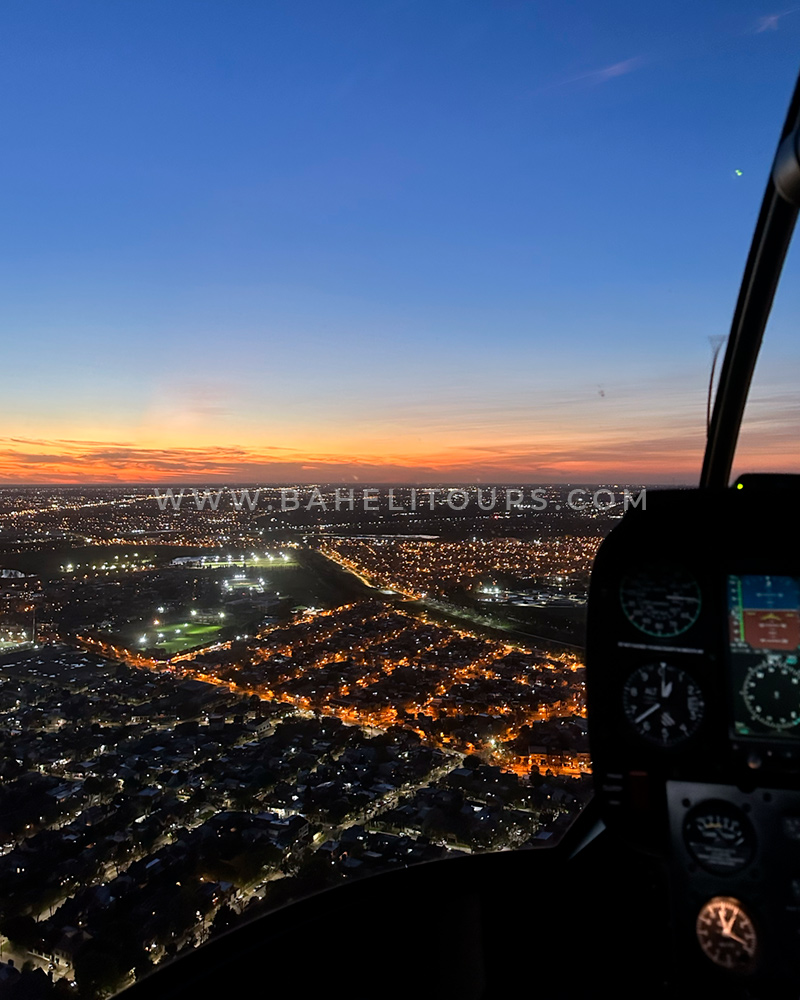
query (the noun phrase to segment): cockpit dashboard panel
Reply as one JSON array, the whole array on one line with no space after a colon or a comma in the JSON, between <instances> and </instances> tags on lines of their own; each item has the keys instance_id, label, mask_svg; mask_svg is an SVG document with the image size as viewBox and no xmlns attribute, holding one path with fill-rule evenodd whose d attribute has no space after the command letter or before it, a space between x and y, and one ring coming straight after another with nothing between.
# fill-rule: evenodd
<instances>
[{"instance_id":1,"label":"cockpit dashboard panel","mask_svg":"<svg viewBox=\"0 0 800 1000\"><path fill-rule=\"evenodd\" d=\"M703 974L738 977L757 985L762 981L800 984L800 966L793 957L800 934L800 545L795 526L794 491L744 487L722 490L648 491L645 508L631 509L601 547L594 566L589 604L587 651L587 703L596 790L607 827L631 846L661 858L668 871L673 927L679 952Z\"/></svg>"}]
</instances>

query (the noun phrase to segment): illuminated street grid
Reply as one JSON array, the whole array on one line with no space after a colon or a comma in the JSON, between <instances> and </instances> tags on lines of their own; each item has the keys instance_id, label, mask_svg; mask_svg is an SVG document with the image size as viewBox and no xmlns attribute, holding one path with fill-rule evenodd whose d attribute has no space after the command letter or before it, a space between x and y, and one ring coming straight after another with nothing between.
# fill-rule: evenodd
<instances>
[{"instance_id":1,"label":"illuminated street grid","mask_svg":"<svg viewBox=\"0 0 800 1000\"><path fill-rule=\"evenodd\" d=\"M475 539L468 541L423 541L400 539L360 539L328 538L320 546L320 551L346 568L366 578L376 585L388 588L418 599L428 596L450 596L456 589L468 590L509 577L524 580L547 580L549 584L570 584L585 591L594 558L601 541L598 537L566 537L527 541L511 538Z\"/></svg>"},{"instance_id":2,"label":"illuminated street grid","mask_svg":"<svg viewBox=\"0 0 800 1000\"><path fill-rule=\"evenodd\" d=\"M402 597L378 594L374 585L408 594L448 592L543 579L545 587L580 594L598 540L580 535L549 536L536 543L504 538L476 541L295 536L266 542L240 512L154 512L152 500L100 489L81 493L33 490L17 494L18 517L0 496L0 566L14 567L15 552L31 559L25 571L7 567L0 579L0 862L0 949L20 967L27 962L93 1000L145 975L153 966L240 922L304 895L369 873L466 852L536 846L559 835L590 795L583 666L578 655L492 638L434 620ZM199 544L176 551L137 545L142 526L177 524L164 535Z\"/></svg>"},{"instance_id":3,"label":"illuminated street grid","mask_svg":"<svg viewBox=\"0 0 800 1000\"><path fill-rule=\"evenodd\" d=\"M24 490L0 489L0 538L12 536L31 542L50 542L61 539L76 545L87 544L95 546L117 545L139 547L143 546L184 545L214 547L222 545L248 546L253 538L248 511L237 511L228 504L216 510L208 507L199 510L190 502L176 511L170 507L161 511L152 489L139 487L79 489L28 488Z\"/></svg>"},{"instance_id":4,"label":"illuminated street grid","mask_svg":"<svg viewBox=\"0 0 800 1000\"><path fill-rule=\"evenodd\" d=\"M232 648L227 665L189 660L170 667L155 663L145 668L54 646L5 658L0 679L0 939L5 955L80 986L81 996L99 997L145 975L154 965L283 902L364 874L466 852L525 846L563 829L589 794L588 780L553 775L526 778L492 765L490 745L483 758L458 752L473 746L444 704L483 675L495 684L532 667L543 676L542 695L578 673L575 664L532 661L523 654L484 644L376 606L357 605L274 629L250 646L250 668ZM389 677L421 667L427 696L417 705L406 699L409 718L380 731L393 717L384 710L362 709L341 681L327 711L310 709L325 687L327 667L346 668L338 655L346 639L360 667L348 681L369 698L370 682L362 689L356 677ZM533 724L556 762L558 744L581 737L580 719L564 717ZM529 741L521 711L502 713L497 733ZM309 672L312 688L303 691L302 672Z\"/></svg>"},{"instance_id":5,"label":"illuminated street grid","mask_svg":"<svg viewBox=\"0 0 800 1000\"><path fill-rule=\"evenodd\" d=\"M552 756L528 749L538 741L519 739L545 720L585 716L584 668L575 654L545 654L485 639L373 602L365 602L303 616L295 623L266 630L256 641L180 660L184 675L232 685L234 689L289 704L304 711L332 715L348 723L384 730L400 724L440 749L482 754L491 763L527 775L532 765L545 765L558 773L575 774L589 769L588 753L575 752Z\"/></svg>"}]
</instances>

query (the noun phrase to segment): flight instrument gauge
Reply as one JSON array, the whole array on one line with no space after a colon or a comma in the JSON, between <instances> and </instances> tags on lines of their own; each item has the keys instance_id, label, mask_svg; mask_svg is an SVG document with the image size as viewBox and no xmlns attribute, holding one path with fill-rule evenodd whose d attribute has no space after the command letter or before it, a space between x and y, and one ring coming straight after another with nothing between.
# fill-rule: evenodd
<instances>
[{"instance_id":1,"label":"flight instrument gauge","mask_svg":"<svg viewBox=\"0 0 800 1000\"><path fill-rule=\"evenodd\" d=\"M623 708L625 715L637 734L648 741L663 747L671 747L690 737L699 727L703 719L705 704L700 688L686 671L663 662L641 667L630 674L624 685L622 693Z\"/></svg>"},{"instance_id":2,"label":"flight instrument gauge","mask_svg":"<svg viewBox=\"0 0 800 1000\"><path fill-rule=\"evenodd\" d=\"M624 614L637 629L651 637L667 638L676 636L688 630L696 621L700 613L701 603L701 593L698 583L692 575L684 570L672 568L655 568L629 574L623 578L620 588L620 601Z\"/></svg>"},{"instance_id":3,"label":"flight instrument gauge","mask_svg":"<svg viewBox=\"0 0 800 1000\"><path fill-rule=\"evenodd\" d=\"M753 666L747 671L741 693L746 707L753 720L772 730L784 732L800 725L800 670L797 665L790 664L779 654L768 655L765 660Z\"/></svg>"},{"instance_id":4,"label":"flight instrument gauge","mask_svg":"<svg viewBox=\"0 0 800 1000\"><path fill-rule=\"evenodd\" d=\"M733 972L746 973L755 970L757 958L757 936L754 923L740 901L732 897L718 896L709 900L699 912L696 923L697 939L704 954L715 964Z\"/></svg>"},{"instance_id":5,"label":"flight instrument gauge","mask_svg":"<svg viewBox=\"0 0 800 1000\"><path fill-rule=\"evenodd\" d=\"M755 854L756 836L752 825L741 809L723 800L708 800L698 804L687 813L683 825L683 836L687 849L698 864L708 872L721 875L737 873L749 864Z\"/></svg>"}]
</instances>

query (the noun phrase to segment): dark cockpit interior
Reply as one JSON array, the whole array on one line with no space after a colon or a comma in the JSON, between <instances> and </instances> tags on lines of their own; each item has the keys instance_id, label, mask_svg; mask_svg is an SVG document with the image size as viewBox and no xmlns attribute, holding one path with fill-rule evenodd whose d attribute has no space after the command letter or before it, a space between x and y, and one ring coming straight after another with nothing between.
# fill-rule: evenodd
<instances>
[{"instance_id":1,"label":"dark cockpit interior","mask_svg":"<svg viewBox=\"0 0 800 1000\"><path fill-rule=\"evenodd\" d=\"M800 204L800 86L792 98L746 266L712 415L700 488L654 492L628 512L599 550L592 576L587 637L587 695L595 797L555 848L503 852L424 864L347 885L295 903L221 937L136 984L123 995L130 1000L225 995L312 996L531 997L659 996L792 997L800 995L800 555L796 525L800 483L791 476L745 475L729 486L734 452L753 370Z\"/></svg>"}]
</instances>

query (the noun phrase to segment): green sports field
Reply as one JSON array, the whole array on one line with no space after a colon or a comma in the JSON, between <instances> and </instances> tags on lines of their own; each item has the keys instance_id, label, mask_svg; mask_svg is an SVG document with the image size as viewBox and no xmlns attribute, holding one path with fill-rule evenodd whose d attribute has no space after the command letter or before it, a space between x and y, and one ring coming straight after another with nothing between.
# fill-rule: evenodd
<instances>
[{"instance_id":1,"label":"green sports field","mask_svg":"<svg viewBox=\"0 0 800 1000\"><path fill-rule=\"evenodd\" d=\"M120 637L128 649L141 650L156 647L163 648L169 656L196 647L212 644L224 626L209 624L201 624L189 621L154 626L151 622L128 627Z\"/></svg>"}]
</instances>

